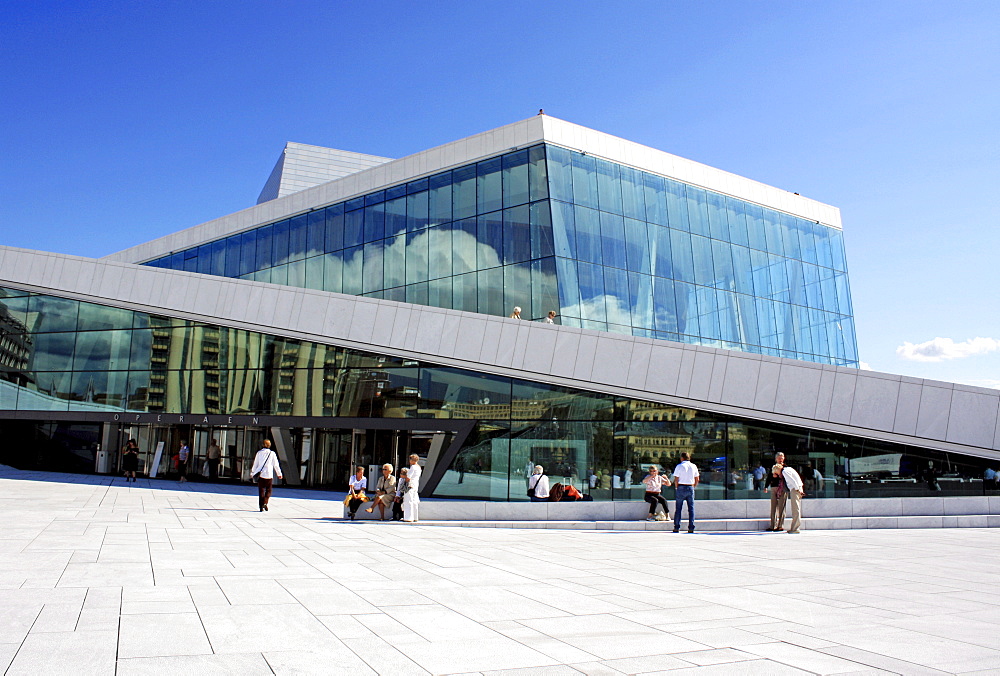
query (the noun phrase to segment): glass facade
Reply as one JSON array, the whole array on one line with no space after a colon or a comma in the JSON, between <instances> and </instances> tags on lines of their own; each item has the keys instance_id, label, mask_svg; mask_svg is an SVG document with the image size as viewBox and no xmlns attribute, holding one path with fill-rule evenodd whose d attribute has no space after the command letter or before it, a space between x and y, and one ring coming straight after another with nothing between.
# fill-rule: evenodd
<instances>
[{"instance_id":1,"label":"glass facade","mask_svg":"<svg viewBox=\"0 0 1000 676\"><path fill-rule=\"evenodd\" d=\"M148 262L153 266L352 294L503 316L519 305L524 319L540 319L555 309L562 324L854 367L858 361L842 231L661 176L544 143L365 195Z\"/></svg>"},{"instance_id":2,"label":"glass facade","mask_svg":"<svg viewBox=\"0 0 1000 676\"><path fill-rule=\"evenodd\" d=\"M754 481L753 471L761 463L768 468L776 451L783 451L808 480L811 495L834 497L978 495L994 488L981 481L988 461L913 447L718 415L706 412L454 368L9 289L0 289L0 412L129 412L181 414L252 414L327 418L329 428L337 428L337 418L473 420L476 428L439 483L434 495L495 500L525 500L525 473L530 464L542 463L553 482L571 483L596 500L640 499L643 491L640 481L650 463L672 468L681 452L690 452L701 470L700 498L766 498ZM90 428L51 423L45 437L51 442L99 433ZM0 427L17 424L0 414ZM304 485L314 481L302 471ZM334 435L323 443L340 443Z\"/></svg>"}]
</instances>

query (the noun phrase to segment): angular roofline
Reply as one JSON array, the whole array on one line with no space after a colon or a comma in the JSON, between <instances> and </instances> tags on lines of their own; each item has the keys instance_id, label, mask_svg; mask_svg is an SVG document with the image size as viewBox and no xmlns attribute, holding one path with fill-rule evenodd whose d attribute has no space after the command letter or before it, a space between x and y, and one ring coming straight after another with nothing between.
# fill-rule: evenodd
<instances>
[{"instance_id":1,"label":"angular roofline","mask_svg":"<svg viewBox=\"0 0 1000 676\"><path fill-rule=\"evenodd\" d=\"M508 151L543 142L565 147L662 175L837 228L841 228L840 209L799 195L634 142L545 115L536 116L420 152L230 214L106 256L102 260L141 263L324 206L476 161Z\"/></svg>"}]
</instances>

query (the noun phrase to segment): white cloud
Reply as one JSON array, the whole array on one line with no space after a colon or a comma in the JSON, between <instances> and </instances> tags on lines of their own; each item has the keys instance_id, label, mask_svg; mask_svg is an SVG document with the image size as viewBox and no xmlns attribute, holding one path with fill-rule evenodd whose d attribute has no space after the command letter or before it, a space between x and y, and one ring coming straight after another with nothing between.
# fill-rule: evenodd
<instances>
[{"instance_id":1,"label":"white cloud","mask_svg":"<svg viewBox=\"0 0 1000 676\"><path fill-rule=\"evenodd\" d=\"M859 365L859 369L862 370L871 371L873 370L869 363L860 360Z\"/></svg>"},{"instance_id":2,"label":"white cloud","mask_svg":"<svg viewBox=\"0 0 1000 676\"><path fill-rule=\"evenodd\" d=\"M926 362L937 362L1000 351L1000 340L989 338L978 337L957 343L949 338L938 337L927 342L916 344L906 342L896 349L896 355L908 360Z\"/></svg>"}]
</instances>

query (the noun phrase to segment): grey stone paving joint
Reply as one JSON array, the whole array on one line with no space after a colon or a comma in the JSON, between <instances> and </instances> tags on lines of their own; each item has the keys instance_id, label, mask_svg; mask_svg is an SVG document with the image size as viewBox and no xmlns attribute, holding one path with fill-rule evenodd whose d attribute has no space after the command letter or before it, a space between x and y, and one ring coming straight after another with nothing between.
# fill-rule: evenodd
<instances>
[{"instance_id":1,"label":"grey stone paving joint","mask_svg":"<svg viewBox=\"0 0 1000 676\"><path fill-rule=\"evenodd\" d=\"M693 535L649 531L569 530L557 528L471 528L344 521L336 495L278 488L269 513L258 512L254 487L154 482L0 470L0 505L6 518L0 541L0 663L8 674L225 674L606 674L917 674L1000 673L1000 531L987 529L810 530L795 538L757 532L699 532Z\"/></svg>"}]
</instances>

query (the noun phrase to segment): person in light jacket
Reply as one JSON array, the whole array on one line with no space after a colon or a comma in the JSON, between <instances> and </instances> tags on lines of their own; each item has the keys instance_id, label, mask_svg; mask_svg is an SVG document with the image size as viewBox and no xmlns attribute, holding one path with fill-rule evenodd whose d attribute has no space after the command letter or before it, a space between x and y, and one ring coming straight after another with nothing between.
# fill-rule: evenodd
<instances>
[{"instance_id":1,"label":"person in light jacket","mask_svg":"<svg viewBox=\"0 0 1000 676\"><path fill-rule=\"evenodd\" d=\"M421 473L421 469L419 463L419 456L415 454L410 454L409 459L410 465L408 469L408 485L404 495L402 504L404 516L402 521L416 523L419 519L419 481Z\"/></svg>"},{"instance_id":2,"label":"person in light jacket","mask_svg":"<svg viewBox=\"0 0 1000 676\"><path fill-rule=\"evenodd\" d=\"M377 505L380 512L380 521L386 521L385 511L386 507L392 505L395 497L397 480L393 475L393 466L387 463L382 466L382 475L378 480L376 486L376 494L373 504L365 511L371 514Z\"/></svg>"},{"instance_id":3,"label":"person in light jacket","mask_svg":"<svg viewBox=\"0 0 1000 676\"><path fill-rule=\"evenodd\" d=\"M274 476L283 479L277 455L271 448L271 440L264 440L262 447L256 454L251 471L251 476L256 476L257 480L259 496L259 511L268 511L268 504L272 491Z\"/></svg>"},{"instance_id":4,"label":"person in light jacket","mask_svg":"<svg viewBox=\"0 0 1000 676\"><path fill-rule=\"evenodd\" d=\"M532 501L547 501L549 497L549 482L548 478L544 473L544 468L540 465L535 465L532 477L529 479L528 488L530 495Z\"/></svg>"},{"instance_id":5,"label":"person in light jacket","mask_svg":"<svg viewBox=\"0 0 1000 676\"><path fill-rule=\"evenodd\" d=\"M782 469L782 476L787 487L790 501L791 511L791 522L787 532L789 534L795 534L799 533L801 522L801 500L804 495L804 484L802 479L798 472L788 464Z\"/></svg>"}]
</instances>

